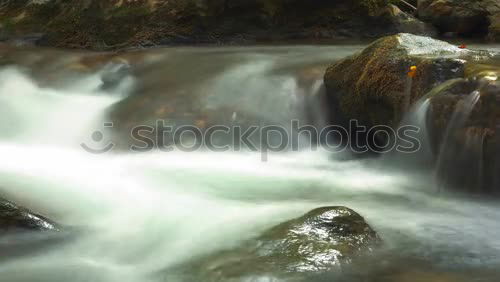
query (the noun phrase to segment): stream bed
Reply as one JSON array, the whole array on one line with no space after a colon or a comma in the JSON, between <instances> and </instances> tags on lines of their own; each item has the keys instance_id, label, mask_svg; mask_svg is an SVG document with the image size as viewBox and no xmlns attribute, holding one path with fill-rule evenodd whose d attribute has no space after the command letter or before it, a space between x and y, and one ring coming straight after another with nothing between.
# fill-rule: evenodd
<instances>
[{"instance_id":1,"label":"stream bed","mask_svg":"<svg viewBox=\"0 0 500 282\"><path fill-rule=\"evenodd\" d=\"M198 275L204 271L189 266L198 259L221 250L232 248L274 226L322 206L347 206L362 215L384 241L383 246L368 257L359 259L342 269L308 277L308 281L390 281L399 282L498 281L500 261L500 207L496 200L439 191L429 168L412 167L399 158L353 158L350 153L307 149L269 154L264 161L260 152L161 151L153 150L140 154L121 150L95 155L82 149L81 144L101 146L92 135L114 116L127 123L146 123L162 114L161 107L165 101L175 101L172 119L211 119L214 112L233 120L244 116L246 121L259 121L263 124L284 124L293 119L313 121L317 126L325 123L324 103L313 110L301 106L305 98L321 90L322 73L328 64L362 49L363 45L341 45L337 46L314 46L165 48L110 55L46 49L0 49L0 195L78 231L69 242L50 246L42 252L11 257L0 254L0 280L8 282L50 281L55 282L114 282L201 281ZM299 275L282 278L269 275L242 279L231 278L226 281L302 281ZM116 80L105 78L124 71ZM496 50L498 46L477 46ZM128 98L132 103L122 106ZM0 246L11 242L0 241Z\"/></svg>"}]
</instances>

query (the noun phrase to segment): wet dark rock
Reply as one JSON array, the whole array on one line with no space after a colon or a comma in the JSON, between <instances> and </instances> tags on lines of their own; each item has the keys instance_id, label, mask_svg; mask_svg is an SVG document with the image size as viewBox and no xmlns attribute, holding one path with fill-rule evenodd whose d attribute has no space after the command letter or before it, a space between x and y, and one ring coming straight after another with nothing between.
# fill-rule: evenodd
<instances>
[{"instance_id":1,"label":"wet dark rock","mask_svg":"<svg viewBox=\"0 0 500 282\"><path fill-rule=\"evenodd\" d=\"M432 90L428 95L431 106L428 119L430 124L431 142L438 157L438 173L444 185L452 185L470 192L494 193L498 194L500 179L498 172L500 166L500 83L497 79L500 74L500 68L496 66L479 64L473 64L466 67L466 77L450 80ZM479 94L478 102L474 105L472 112L467 113L465 109L468 97L476 92Z\"/></svg>"},{"instance_id":2,"label":"wet dark rock","mask_svg":"<svg viewBox=\"0 0 500 282\"><path fill-rule=\"evenodd\" d=\"M221 252L202 260L199 265L201 269L203 280L207 281L223 281L240 278L254 279L268 275L284 277L293 277L337 269L350 263L356 256L371 252L381 241L376 233L365 221L361 216L352 210L345 207L324 207L312 211L301 217L283 223L267 231L258 238L248 241L241 248Z\"/></svg>"},{"instance_id":3,"label":"wet dark rock","mask_svg":"<svg viewBox=\"0 0 500 282\"><path fill-rule=\"evenodd\" d=\"M6 200L0 198L0 236L5 234L29 231L57 231L61 228L57 224L42 216L34 213L24 208L18 206L13 203Z\"/></svg>"},{"instance_id":4,"label":"wet dark rock","mask_svg":"<svg viewBox=\"0 0 500 282\"><path fill-rule=\"evenodd\" d=\"M498 29L494 28L498 25L489 25L497 20L500 12L500 2L495 0L425 0L419 1L418 12L419 17L423 20L434 24L442 33L453 32L460 36L477 37L484 37L489 33L494 40Z\"/></svg>"}]
</instances>

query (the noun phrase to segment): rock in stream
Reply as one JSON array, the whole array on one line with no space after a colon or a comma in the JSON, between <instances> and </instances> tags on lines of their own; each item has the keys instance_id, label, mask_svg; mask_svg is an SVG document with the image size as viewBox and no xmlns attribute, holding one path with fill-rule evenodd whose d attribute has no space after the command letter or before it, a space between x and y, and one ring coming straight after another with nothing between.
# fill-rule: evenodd
<instances>
[{"instance_id":1,"label":"rock in stream","mask_svg":"<svg viewBox=\"0 0 500 282\"><path fill-rule=\"evenodd\" d=\"M314 210L298 218L280 224L266 231L259 237L244 243L242 247L217 253L201 259L197 265L201 272L200 276L205 281L255 281L260 277L266 281L271 281L275 277L283 278L287 277L293 279L332 270L339 270L342 266L350 263L355 257L364 253L369 253L382 242L377 234L365 221L359 214L346 207L322 207Z\"/></svg>"},{"instance_id":2,"label":"rock in stream","mask_svg":"<svg viewBox=\"0 0 500 282\"><path fill-rule=\"evenodd\" d=\"M31 254L34 252L43 250L47 247L59 242L63 239L65 234L60 232L62 229L60 225L44 217L4 199L0 198L0 261L4 258L11 258L14 256Z\"/></svg>"}]
</instances>

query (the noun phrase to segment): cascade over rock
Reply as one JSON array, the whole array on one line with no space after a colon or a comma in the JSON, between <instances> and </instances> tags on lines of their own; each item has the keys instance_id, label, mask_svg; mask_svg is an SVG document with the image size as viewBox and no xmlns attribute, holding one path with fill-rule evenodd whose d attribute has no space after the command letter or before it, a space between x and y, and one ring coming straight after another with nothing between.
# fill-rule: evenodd
<instances>
[{"instance_id":1,"label":"cascade over rock","mask_svg":"<svg viewBox=\"0 0 500 282\"><path fill-rule=\"evenodd\" d=\"M492 187L498 187L498 155L500 151L499 133L500 115L500 89L497 82L499 75L498 60L493 53L485 51L473 51L456 47L445 42L408 34L401 34L379 39L360 53L340 61L329 67L325 75L325 83L333 114L333 121L344 125L352 118L367 126L385 125L395 127L399 125L414 103L422 99L430 99L430 112L428 116L432 150L437 161L438 174L446 175L444 181L450 184L474 188L476 192L499 192ZM407 78L411 66L417 66L413 79Z\"/></svg>"}]
</instances>

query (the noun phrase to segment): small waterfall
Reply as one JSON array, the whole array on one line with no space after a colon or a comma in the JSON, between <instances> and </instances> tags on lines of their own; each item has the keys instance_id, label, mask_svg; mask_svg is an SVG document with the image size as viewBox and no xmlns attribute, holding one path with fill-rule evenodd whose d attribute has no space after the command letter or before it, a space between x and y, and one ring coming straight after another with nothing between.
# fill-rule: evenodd
<instances>
[{"instance_id":1,"label":"small waterfall","mask_svg":"<svg viewBox=\"0 0 500 282\"><path fill-rule=\"evenodd\" d=\"M398 128L399 129L410 126L418 128L418 132L413 133L411 136L419 140L420 146L419 151L412 153L404 153L395 151L386 158L388 162L395 163L399 166L402 164L407 164L410 166L426 166L430 164L434 161L430 139L428 125L428 117L430 106L430 98L423 98L416 102L404 117ZM404 147L406 144L398 144Z\"/></svg>"},{"instance_id":2,"label":"small waterfall","mask_svg":"<svg viewBox=\"0 0 500 282\"><path fill-rule=\"evenodd\" d=\"M467 183L466 186L474 187L478 187L481 174L477 175L481 168L483 135L472 129L466 130L466 138L465 142L457 142L457 136L464 127L480 97L480 91L474 91L465 98L457 103L455 110L450 120L440 146L439 155L435 171L439 189L452 182L456 169L459 169L458 173L469 173L468 179L471 183ZM472 166L476 168L471 170ZM465 163L465 167L459 168L464 165Z\"/></svg>"},{"instance_id":3,"label":"small waterfall","mask_svg":"<svg viewBox=\"0 0 500 282\"><path fill-rule=\"evenodd\" d=\"M323 80L317 80L312 86L310 91L311 95L308 96L308 101L304 102L308 116L308 122L314 125L319 128L323 128L329 125L328 118L329 106L326 101L326 89Z\"/></svg>"}]
</instances>

